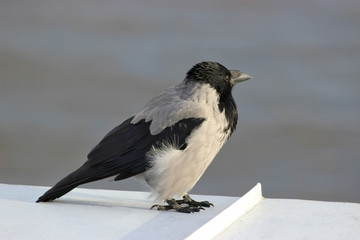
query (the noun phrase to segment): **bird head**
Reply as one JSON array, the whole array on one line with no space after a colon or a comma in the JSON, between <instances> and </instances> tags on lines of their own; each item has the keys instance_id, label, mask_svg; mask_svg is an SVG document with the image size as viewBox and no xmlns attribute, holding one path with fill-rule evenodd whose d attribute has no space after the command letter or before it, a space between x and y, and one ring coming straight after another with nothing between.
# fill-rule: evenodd
<instances>
[{"instance_id":1,"label":"bird head","mask_svg":"<svg viewBox=\"0 0 360 240\"><path fill-rule=\"evenodd\" d=\"M250 75L243 73L237 70L229 70L222 65L216 62L212 62L208 61L209 62L203 62L199 63L194 66L188 71L186 76L185 81L190 81L202 83L206 83L213 87L221 94L230 91L235 84L248 80L252 78Z\"/></svg>"}]
</instances>

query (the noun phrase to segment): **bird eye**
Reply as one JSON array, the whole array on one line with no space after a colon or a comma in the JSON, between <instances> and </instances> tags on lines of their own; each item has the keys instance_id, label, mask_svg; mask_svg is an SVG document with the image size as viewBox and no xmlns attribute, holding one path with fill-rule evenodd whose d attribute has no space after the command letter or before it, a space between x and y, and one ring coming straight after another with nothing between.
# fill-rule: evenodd
<instances>
[{"instance_id":1,"label":"bird eye","mask_svg":"<svg viewBox=\"0 0 360 240\"><path fill-rule=\"evenodd\" d=\"M227 75L225 76L225 80L229 81L230 77L231 76Z\"/></svg>"}]
</instances>

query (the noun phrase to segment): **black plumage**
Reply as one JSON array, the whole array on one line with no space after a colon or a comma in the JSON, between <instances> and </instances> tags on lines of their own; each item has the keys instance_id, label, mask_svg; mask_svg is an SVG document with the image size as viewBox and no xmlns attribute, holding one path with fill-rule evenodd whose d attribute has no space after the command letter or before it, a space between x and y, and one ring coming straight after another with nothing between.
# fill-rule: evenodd
<instances>
[{"instance_id":1,"label":"black plumage","mask_svg":"<svg viewBox=\"0 0 360 240\"><path fill-rule=\"evenodd\" d=\"M115 180L120 180L128 178L144 172L147 168L151 167L151 160L146 155L152 147L158 148L165 143L171 143L178 149L185 150L187 137L205 120L202 118L192 118L184 119L171 126L166 128L160 133L156 135L151 135L149 128L152 121L146 122L143 120L136 124L130 124L133 116L112 130L92 149L88 155L88 161L77 170L64 178L37 200L37 202L42 202L51 201L65 194L79 185L109 177L117 175Z\"/></svg>"}]
</instances>

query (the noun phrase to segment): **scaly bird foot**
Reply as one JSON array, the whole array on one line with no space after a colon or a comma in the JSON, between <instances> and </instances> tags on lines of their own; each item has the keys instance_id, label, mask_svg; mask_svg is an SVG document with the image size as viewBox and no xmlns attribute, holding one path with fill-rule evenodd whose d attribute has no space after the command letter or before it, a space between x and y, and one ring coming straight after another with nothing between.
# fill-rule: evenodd
<instances>
[{"instance_id":1,"label":"scaly bird foot","mask_svg":"<svg viewBox=\"0 0 360 240\"><path fill-rule=\"evenodd\" d=\"M183 200L178 200L179 205L180 204L185 203L189 205L189 206L198 207L207 207L214 206L213 204L207 201L201 201L199 202L194 200L187 194L183 196Z\"/></svg>"},{"instance_id":2,"label":"scaly bird foot","mask_svg":"<svg viewBox=\"0 0 360 240\"><path fill-rule=\"evenodd\" d=\"M152 206L150 209L157 208L157 210L162 211L167 211L173 209L178 212L187 213L199 212L201 210L205 210L201 207L187 206L182 206L174 199L166 200L166 202L169 204L167 205L159 205L157 204Z\"/></svg>"},{"instance_id":3,"label":"scaly bird foot","mask_svg":"<svg viewBox=\"0 0 360 240\"><path fill-rule=\"evenodd\" d=\"M157 204L152 206L150 209L157 208L157 210L162 211L167 211L173 209L178 212L189 213L198 212L201 210L206 210L202 207L207 207L214 206L213 204L207 201L202 201L200 202L193 200L188 194L184 195L183 200L179 200L171 199L165 201L169 204L167 205L159 205ZM188 205L186 206L180 206L184 204Z\"/></svg>"}]
</instances>

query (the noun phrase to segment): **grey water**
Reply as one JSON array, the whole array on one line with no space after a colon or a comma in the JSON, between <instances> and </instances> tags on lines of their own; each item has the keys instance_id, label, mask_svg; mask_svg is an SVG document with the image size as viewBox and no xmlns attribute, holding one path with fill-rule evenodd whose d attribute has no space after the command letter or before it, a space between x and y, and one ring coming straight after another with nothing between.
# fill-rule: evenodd
<instances>
[{"instance_id":1,"label":"grey water","mask_svg":"<svg viewBox=\"0 0 360 240\"><path fill-rule=\"evenodd\" d=\"M50 186L85 162L87 154L107 132L140 109L152 95L183 80L187 70L196 63L206 60L218 61L231 69L239 69L254 76L253 80L237 85L233 93L238 106L239 118L237 130L220 152L191 193L199 194L240 196L258 182L263 183L264 197L360 202L360 11L360 2L355 0L321 0L311 1L279 0L211 1L113 0L97 1L71 0L57 1L37 0L0 1L0 183ZM83 187L128 190L145 190L142 185L130 179L121 182L103 181L88 184Z\"/></svg>"}]
</instances>

